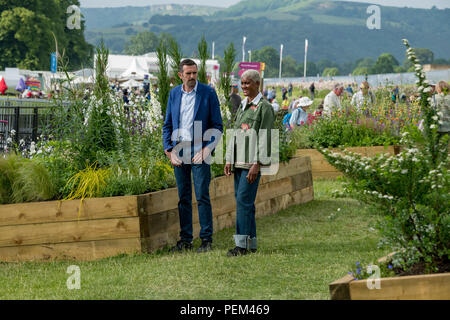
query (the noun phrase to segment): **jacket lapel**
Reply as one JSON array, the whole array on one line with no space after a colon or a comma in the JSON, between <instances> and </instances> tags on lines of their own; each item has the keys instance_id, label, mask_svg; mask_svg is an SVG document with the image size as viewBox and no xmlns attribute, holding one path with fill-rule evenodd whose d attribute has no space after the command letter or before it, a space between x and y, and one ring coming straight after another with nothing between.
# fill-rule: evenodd
<instances>
[{"instance_id":1,"label":"jacket lapel","mask_svg":"<svg viewBox=\"0 0 450 320\"><path fill-rule=\"evenodd\" d=\"M174 106L173 113L173 121L174 129L178 129L179 127L180 112L181 106L181 101L182 95L181 86L176 93L175 96Z\"/></svg>"},{"instance_id":2,"label":"jacket lapel","mask_svg":"<svg viewBox=\"0 0 450 320\"><path fill-rule=\"evenodd\" d=\"M194 109L194 121L195 121L200 105L200 103L202 99L202 93L203 93L201 88L200 83L198 83L196 97Z\"/></svg>"}]
</instances>

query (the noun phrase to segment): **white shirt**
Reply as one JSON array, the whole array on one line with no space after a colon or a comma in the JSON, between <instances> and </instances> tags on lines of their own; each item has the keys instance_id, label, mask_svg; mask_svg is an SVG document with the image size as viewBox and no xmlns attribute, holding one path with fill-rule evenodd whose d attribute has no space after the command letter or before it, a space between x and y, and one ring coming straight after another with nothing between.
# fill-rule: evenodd
<instances>
[{"instance_id":1,"label":"white shirt","mask_svg":"<svg viewBox=\"0 0 450 320\"><path fill-rule=\"evenodd\" d=\"M274 102L272 104L273 109L276 114L280 109L280 106L279 105L276 101L275 99Z\"/></svg>"},{"instance_id":2,"label":"white shirt","mask_svg":"<svg viewBox=\"0 0 450 320\"><path fill-rule=\"evenodd\" d=\"M351 103L354 106L360 111L363 106L367 106L375 104L375 97L371 91L369 91L367 96L364 96L362 90L359 90L353 97Z\"/></svg>"},{"instance_id":3,"label":"white shirt","mask_svg":"<svg viewBox=\"0 0 450 320\"><path fill-rule=\"evenodd\" d=\"M257 96L252 100L252 103L255 105L257 105L263 97L261 93L259 92ZM246 101L248 101L248 97L246 97L242 102L242 110L244 111L246 106L248 102Z\"/></svg>"},{"instance_id":4,"label":"white shirt","mask_svg":"<svg viewBox=\"0 0 450 320\"><path fill-rule=\"evenodd\" d=\"M189 93L184 90L183 86L181 87L182 95L180 110L179 134L178 135L180 141L192 141L193 131L192 133L194 118L194 110L196 99L196 95L198 84L198 80L193 90Z\"/></svg>"},{"instance_id":5,"label":"white shirt","mask_svg":"<svg viewBox=\"0 0 450 320\"><path fill-rule=\"evenodd\" d=\"M326 115L331 115L331 112L334 111L338 110L341 108L341 104L340 99L335 93L333 89L325 98L324 101L324 108L323 113Z\"/></svg>"}]
</instances>

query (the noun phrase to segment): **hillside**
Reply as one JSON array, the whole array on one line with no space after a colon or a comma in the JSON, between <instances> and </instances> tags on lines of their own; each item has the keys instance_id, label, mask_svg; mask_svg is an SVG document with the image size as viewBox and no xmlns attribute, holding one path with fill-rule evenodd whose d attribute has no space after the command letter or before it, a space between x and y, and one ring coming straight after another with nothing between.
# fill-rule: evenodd
<instances>
[{"instance_id":1,"label":"hillside","mask_svg":"<svg viewBox=\"0 0 450 320\"><path fill-rule=\"evenodd\" d=\"M210 43L215 40L217 53L221 54L226 46L233 41L237 50L239 59L241 52L242 37L247 36L246 50L256 50L268 45L278 49L282 42L285 48L284 55L290 55L301 63L304 53L304 39L309 38L309 61L317 61L327 59L341 63L365 57L377 58L383 52L391 52L401 63L405 57L401 39L408 38L413 46L432 49L436 58L450 58L450 37L448 33L450 25L450 10L401 8L381 6L381 30L368 30L366 22L370 15L366 13L368 4L338 1L306 0L246 0L226 9L219 10L215 8L203 11L195 11L197 18L160 15L154 15L144 23L142 12L131 18L131 12L137 8L129 7L121 8L121 17L116 19L116 24L124 21L138 25L132 27L120 26L113 28L93 29L91 19L97 19L93 16L86 15L88 28L86 33L88 41L95 43L102 35L108 44L108 38L117 45L113 51L119 52L121 46L134 33L147 30L157 33L168 32L177 38L186 53L193 54L202 35ZM129 17L123 21L124 15Z\"/></svg>"}]
</instances>

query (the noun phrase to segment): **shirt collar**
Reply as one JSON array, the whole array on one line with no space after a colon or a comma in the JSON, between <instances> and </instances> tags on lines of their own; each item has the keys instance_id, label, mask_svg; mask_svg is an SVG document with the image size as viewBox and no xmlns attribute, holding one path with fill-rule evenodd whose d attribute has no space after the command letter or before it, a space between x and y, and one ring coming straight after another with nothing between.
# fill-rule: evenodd
<instances>
[{"instance_id":1,"label":"shirt collar","mask_svg":"<svg viewBox=\"0 0 450 320\"><path fill-rule=\"evenodd\" d=\"M258 105L260 101L263 97L261 93L259 92L257 96L253 99L251 103L256 106L257 105ZM242 103L242 109L245 110L245 108L248 102L248 98L245 98Z\"/></svg>"},{"instance_id":2,"label":"shirt collar","mask_svg":"<svg viewBox=\"0 0 450 320\"><path fill-rule=\"evenodd\" d=\"M181 86L181 89L182 93L187 94L192 94L194 92L196 93L198 85L198 81L196 81L196 84L193 90L190 92L189 93L184 90L184 85Z\"/></svg>"}]
</instances>

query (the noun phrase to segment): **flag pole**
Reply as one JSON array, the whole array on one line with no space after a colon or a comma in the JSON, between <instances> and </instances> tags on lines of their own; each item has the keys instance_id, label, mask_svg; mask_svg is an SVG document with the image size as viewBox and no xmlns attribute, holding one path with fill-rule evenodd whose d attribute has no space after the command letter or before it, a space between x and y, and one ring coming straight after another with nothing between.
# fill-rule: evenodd
<instances>
[{"instance_id":1,"label":"flag pole","mask_svg":"<svg viewBox=\"0 0 450 320\"><path fill-rule=\"evenodd\" d=\"M306 75L307 59L308 43L308 39L305 39L305 52L304 67L304 80L306 80Z\"/></svg>"},{"instance_id":2,"label":"flag pole","mask_svg":"<svg viewBox=\"0 0 450 320\"><path fill-rule=\"evenodd\" d=\"M245 46L246 38L244 35L243 39L243 43L242 50L243 55L242 62L245 62Z\"/></svg>"},{"instance_id":3,"label":"flag pole","mask_svg":"<svg viewBox=\"0 0 450 320\"><path fill-rule=\"evenodd\" d=\"M283 44L281 44L280 51L280 64L279 73L279 77L281 80L282 71L282 67L283 51Z\"/></svg>"}]
</instances>

